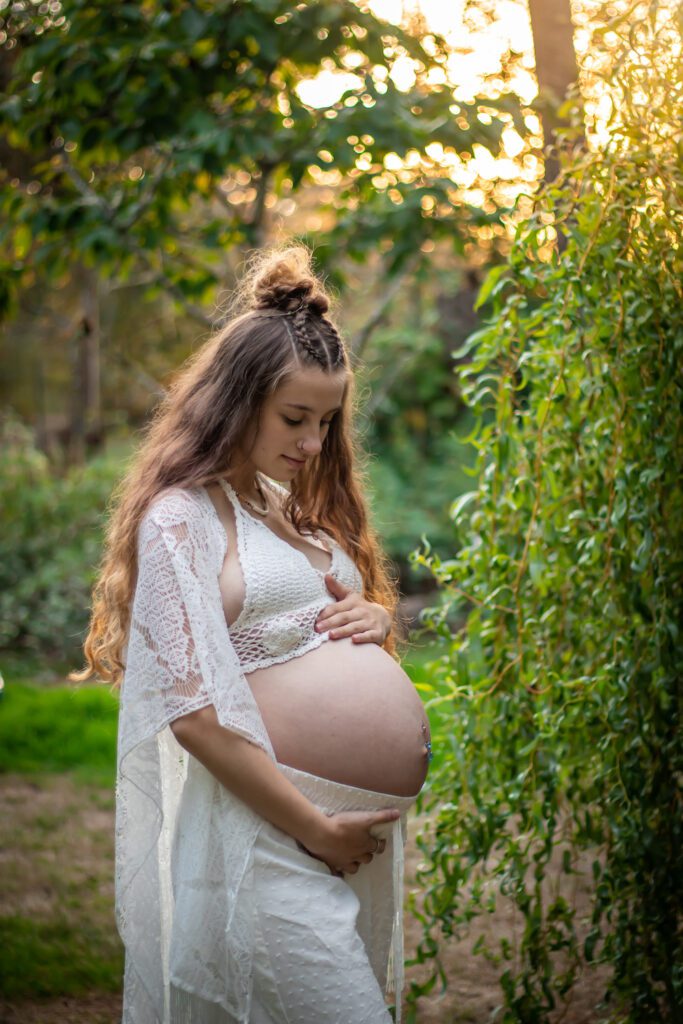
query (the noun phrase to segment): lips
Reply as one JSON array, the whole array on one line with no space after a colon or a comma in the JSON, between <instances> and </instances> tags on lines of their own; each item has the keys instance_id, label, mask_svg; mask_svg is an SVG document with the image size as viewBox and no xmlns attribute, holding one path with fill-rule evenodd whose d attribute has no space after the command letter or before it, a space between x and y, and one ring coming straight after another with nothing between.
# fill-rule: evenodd
<instances>
[{"instance_id":1,"label":"lips","mask_svg":"<svg viewBox=\"0 0 683 1024\"><path fill-rule=\"evenodd\" d=\"M283 455L282 457L287 461L294 467L300 467L304 465L306 461L305 459L303 460L295 459L289 456Z\"/></svg>"}]
</instances>

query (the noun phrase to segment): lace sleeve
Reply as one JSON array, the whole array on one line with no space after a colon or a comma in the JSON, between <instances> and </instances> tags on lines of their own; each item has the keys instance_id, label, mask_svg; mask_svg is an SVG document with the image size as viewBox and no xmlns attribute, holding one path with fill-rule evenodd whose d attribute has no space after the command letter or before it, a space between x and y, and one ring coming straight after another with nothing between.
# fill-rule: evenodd
<instances>
[{"instance_id":1,"label":"lace sleeve","mask_svg":"<svg viewBox=\"0 0 683 1024\"><path fill-rule=\"evenodd\" d=\"M218 578L225 552L225 537L205 490L174 490L160 497L146 513L138 534L138 574L132 606L119 713L116 804L116 910L118 927L126 949L123 1024L159 1024L166 1020L169 995L169 952L178 942L179 928L186 930L187 911L175 916L178 893L173 894L173 846L179 809L188 777L189 757L167 727L176 717L212 703L220 723L263 748L274 760L274 753L258 709L231 642L223 611ZM260 819L216 782L216 797L206 813L220 809L220 849L224 864L223 911L226 921L234 910L236 896ZM231 930L225 934L221 987L229 991L244 991L249 973L241 937ZM193 948L186 940L177 959L197 973ZM193 900L207 916L217 895L209 891L200 898L195 887ZM211 839L207 824L204 839Z\"/></svg>"},{"instance_id":2,"label":"lace sleeve","mask_svg":"<svg viewBox=\"0 0 683 1024\"><path fill-rule=\"evenodd\" d=\"M153 505L140 526L138 545L138 576L131 616L122 699L126 714L122 739L127 750L145 737L156 733L179 716L213 703L221 723L272 753L263 722L231 643L222 608L218 579L221 560L213 524L199 498L188 492L172 492Z\"/></svg>"}]
</instances>

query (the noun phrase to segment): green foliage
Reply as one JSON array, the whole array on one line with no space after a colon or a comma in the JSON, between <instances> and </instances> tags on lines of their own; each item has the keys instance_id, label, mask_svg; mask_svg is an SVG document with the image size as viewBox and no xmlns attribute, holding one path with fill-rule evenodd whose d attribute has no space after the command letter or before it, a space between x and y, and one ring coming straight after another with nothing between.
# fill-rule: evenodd
<instances>
[{"instance_id":1,"label":"green foliage","mask_svg":"<svg viewBox=\"0 0 683 1024\"><path fill-rule=\"evenodd\" d=\"M505 1024L542 1024L569 997L579 972L601 962L612 967L605 1017L630 1024L680 1021L683 1010L683 833L681 704L683 672L683 402L683 170L678 132L682 95L681 42L672 19L659 17L655 3L646 21L631 18L610 28L624 33L609 86L617 95L609 145L567 158L560 179L537 200L535 213L519 226L508 267L494 270L481 293L492 314L464 347L472 359L460 372L463 396L481 422L473 440L477 453L477 478L450 510L459 543L451 558L441 558L425 544L413 559L430 570L443 588L443 603L426 617L442 639L442 655L432 663L434 760L427 804L434 809L433 826L424 833L425 937L418 959L435 957L439 935L466 935L470 922L500 900L510 903L519 922L514 943L506 936L497 949L474 948L499 965ZM591 920L578 919L571 892L579 855L593 857ZM551 244L553 223L568 239L561 256ZM467 614L464 629L454 633L449 617L454 610Z\"/></svg>"},{"instance_id":2,"label":"green foliage","mask_svg":"<svg viewBox=\"0 0 683 1024\"><path fill-rule=\"evenodd\" d=\"M454 282L452 272L446 281L430 281L429 295L419 277L408 287L408 302L397 302L392 325L378 329L364 356L359 379L361 393L368 395L361 407L361 432L366 450L372 454L369 472L372 511L385 548L400 568L404 592L412 590L408 557L417 537L427 533L433 546L449 548L453 540L453 527L448 514L448 499L466 490L475 454L471 446L460 439L474 427L474 418L461 399L447 343L441 333L434 308L441 287L447 295Z\"/></svg>"},{"instance_id":3,"label":"green foliage","mask_svg":"<svg viewBox=\"0 0 683 1024\"><path fill-rule=\"evenodd\" d=\"M41 688L9 681L6 685L0 705L0 772L50 772L73 771L85 780L112 785L114 778L118 701L106 687L57 687Z\"/></svg>"},{"instance_id":4,"label":"green foliage","mask_svg":"<svg viewBox=\"0 0 683 1024\"><path fill-rule=\"evenodd\" d=\"M0 101L0 121L12 152L13 171L0 176L0 254L6 285L0 292L0 314L7 308L21 283L31 283L35 273L58 274L71 270L74 260L97 269L109 279L125 279L133 269L144 269L150 292L164 290L188 309L213 301L224 255L231 247L261 244L266 194L286 196L306 181L315 183L331 161L345 188L328 203L350 213L335 232L334 247L354 236L354 251L375 252L378 237L399 241L391 263L400 264L434 228L423 214L413 180L395 183L407 200L403 206L371 205L377 174L387 153L423 152L429 143L439 142L452 151L471 154L475 142L497 147L502 125L498 118L485 125L477 117L478 103L461 103L456 125L451 88L430 83L429 73L441 69L448 56L443 40L432 34L421 42L401 28L382 22L350 0L292 5L281 0L202 2L178 7L159 0L142 5L62 0L58 10L16 4L0 14L0 27L12 73ZM337 101L326 107L311 107L302 100L296 87L325 67L356 76ZM394 60L408 55L416 61L417 82L408 92L397 89L390 75ZM452 205L443 237L458 238L459 207ZM422 189L434 189L438 203L447 185L420 172ZM486 102L517 115L518 108L504 97ZM363 214L361 230L356 232L353 210Z\"/></svg>"},{"instance_id":5,"label":"green foliage","mask_svg":"<svg viewBox=\"0 0 683 1024\"><path fill-rule=\"evenodd\" d=\"M426 533L435 547L447 549L453 543L453 529L445 503L451 493L463 491L469 482L465 474L471 458L471 449L466 449L451 431L431 438L426 447L420 444L419 430L414 437L406 436L383 448L372 448L374 456L369 467L370 499L374 523L381 536L383 547L401 570L403 592L411 592L411 564L409 554L417 538Z\"/></svg>"},{"instance_id":6,"label":"green foliage","mask_svg":"<svg viewBox=\"0 0 683 1024\"><path fill-rule=\"evenodd\" d=\"M2 444L0 451L0 647L24 647L74 665L80 662L80 648L89 617L90 593L101 554L103 515L111 490L124 468L111 459L94 460L86 469L73 469L63 477L55 477L43 455L33 448L28 431L8 417L1 426Z\"/></svg>"}]
</instances>

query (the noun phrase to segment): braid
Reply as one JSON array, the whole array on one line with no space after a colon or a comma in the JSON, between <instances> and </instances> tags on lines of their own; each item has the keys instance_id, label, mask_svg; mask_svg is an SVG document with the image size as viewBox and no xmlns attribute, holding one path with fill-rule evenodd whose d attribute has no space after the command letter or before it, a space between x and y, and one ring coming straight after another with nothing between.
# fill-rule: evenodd
<instances>
[{"instance_id":1,"label":"braid","mask_svg":"<svg viewBox=\"0 0 683 1024\"><path fill-rule=\"evenodd\" d=\"M285 248L267 251L254 264L248 276L242 294L251 300L251 314L255 317L283 316L286 334L295 358L315 363L326 371L350 367L344 344L335 326L326 316L331 305L322 282L312 270L312 252L302 245L291 245Z\"/></svg>"},{"instance_id":2,"label":"braid","mask_svg":"<svg viewBox=\"0 0 683 1024\"><path fill-rule=\"evenodd\" d=\"M338 366L344 364L344 347L338 331L331 321L321 315L321 333L327 334L333 344L327 347L329 361L332 366Z\"/></svg>"},{"instance_id":3,"label":"braid","mask_svg":"<svg viewBox=\"0 0 683 1024\"><path fill-rule=\"evenodd\" d=\"M325 370L336 368L345 365L345 352L342 340L337 329L325 316L315 313L316 321L313 334L311 331L313 311L303 299L296 307L285 311L283 317L288 335L295 350L297 346ZM258 313L256 315L272 317L272 313Z\"/></svg>"},{"instance_id":4,"label":"braid","mask_svg":"<svg viewBox=\"0 0 683 1024\"><path fill-rule=\"evenodd\" d=\"M328 361L326 358L327 353L320 352L320 346L316 345L308 330L308 311L306 307L301 307L294 312L292 319L292 325L295 336L299 344L308 354L313 359L324 369L328 369Z\"/></svg>"}]
</instances>

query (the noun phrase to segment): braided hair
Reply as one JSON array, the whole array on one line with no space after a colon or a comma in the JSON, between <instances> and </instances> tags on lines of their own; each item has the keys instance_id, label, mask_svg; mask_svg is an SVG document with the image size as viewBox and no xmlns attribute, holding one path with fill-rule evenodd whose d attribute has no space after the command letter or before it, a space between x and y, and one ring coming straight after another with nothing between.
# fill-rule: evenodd
<instances>
[{"instance_id":1,"label":"braided hair","mask_svg":"<svg viewBox=\"0 0 683 1024\"><path fill-rule=\"evenodd\" d=\"M327 315L330 305L330 301L319 280L310 272L310 253L302 246L292 246L271 255L250 279L252 316L281 317L296 360L316 364L326 371L342 368L348 365L344 344L336 327Z\"/></svg>"},{"instance_id":2,"label":"braided hair","mask_svg":"<svg viewBox=\"0 0 683 1024\"><path fill-rule=\"evenodd\" d=\"M325 370L331 370L345 365L343 344L336 328L326 317L313 314L307 305L303 304L295 310L285 314L285 325L293 345L298 345L299 351L303 350L308 356Z\"/></svg>"}]
</instances>

